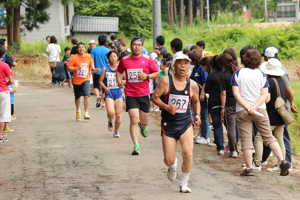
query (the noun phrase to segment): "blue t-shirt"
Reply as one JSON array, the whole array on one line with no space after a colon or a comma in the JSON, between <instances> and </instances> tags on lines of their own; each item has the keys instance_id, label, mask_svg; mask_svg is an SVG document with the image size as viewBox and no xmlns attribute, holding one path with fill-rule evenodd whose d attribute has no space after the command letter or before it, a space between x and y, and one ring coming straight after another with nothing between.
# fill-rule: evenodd
<instances>
[{"instance_id":1,"label":"blue t-shirt","mask_svg":"<svg viewBox=\"0 0 300 200\"><path fill-rule=\"evenodd\" d=\"M143 46L142 53L142 54L147 55L148 55L148 52L146 48L144 47Z\"/></svg>"},{"instance_id":2,"label":"blue t-shirt","mask_svg":"<svg viewBox=\"0 0 300 200\"><path fill-rule=\"evenodd\" d=\"M200 65L197 67L195 66L192 71L190 78L191 79L198 83L199 89L199 94L201 93L203 84L205 83L207 79L208 73L203 71L201 65Z\"/></svg>"},{"instance_id":3,"label":"blue t-shirt","mask_svg":"<svg viewBox=\"0 0 300 200\"><path fill-rule=\"evenodd\" d=\"M99 68L101 70L98 72L94 72L94 74L99 75L100 75L102 70L106 65L107 67L107 59L106 55L111 51L109 49L103 46L98 46L91 49L91 55L94 60L94 62L95 68Z\"/></svg>"},{"instance_id":4,"label":"blue t-shirt","mask_svg":"<svg viewBox=\"0 0 300 200\"><path fill-rule=\"evenodd\" d=\"M14 104L14 92L11 92L10 94L10 98L11 104ZM13 89L13 86L12 85L8 85L8 89L9 91Z\"/></svg>"}]
</instances>

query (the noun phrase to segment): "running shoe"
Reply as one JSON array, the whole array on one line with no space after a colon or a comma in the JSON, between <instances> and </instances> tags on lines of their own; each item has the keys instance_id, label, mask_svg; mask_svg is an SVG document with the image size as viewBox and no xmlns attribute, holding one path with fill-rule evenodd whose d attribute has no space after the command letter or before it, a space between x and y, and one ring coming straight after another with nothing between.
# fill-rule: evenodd
<instances>
[{"instance_id":1,"label":"running shoe","mask_svg":"<svg viewBox=\"0 0 300 200\"><path fill-rule=\"evenodd\" d=\"M114 135L115 138L120 138L120 136L117 130L116 132L115 130Z\"/></svg>"},{"instance_id":2,"label":"running shoe","mask_svg":"<svg viewBox=\"0 0 300 200\"><path fill-rule=\"evenodd\" d=\"M218 155L224 155L224 150L220 150L219 152L218 150Z\"/></svg>"},{"instance_id":3,"label":"running shoe","mask_svg":"<svg viewBox=\"0 0 300 200\"><path fill-rule=\"evenodd\" d=\"M180 192L183 193L191 193L191 189L186 185L182 185L181 187L180 185Z\"/></svg>"},{"instance_id":4,"label":"running shoe","mask_svg":"<svg viewBox=\"0 0 300 200\"><path fill-rule=\"evenodd\" d=\"M170 181L174 181L176 179L177 173L176 171L177 167L177 158L175 158L175 160L174 167L171 167L171 165L168 169L167 173L167 177Z\"/></svg>"},{"instance_id":5,"label":"running shoe","mask_svg":"<svg viewBox=\"0 0 300 200\"><path fill-rule=\"evenodd\" d=\"M282 161L280 165L280 175L283 176L287 176L289 173L290 164L288 162L284 161Z\"/></svg>"},{"instance_id":6,"label":"running shoe","mask_svg":"<svg viewBox=\"0 0 300 200\"><path fill-rule=\"evenodd\" d=\"M101 104L101 102L102 100L100 96L98 96L96 100L96 107L99 108Z\"/></svg>"},{"instance_id":7,"label":"running shoe","mask_svg":"<svg viewBox=\"0 0 300 200\"><path fill-rule=\"evenodd\" d=\"M90 119L90 117L89 113L85 113L84 115L84 119Z\"/></svg>"},{"instance_id":8,"label":"running shoe","mask_svg":"<svg viewBox=\"0 0 300 200\"><path fill-rule=\"evenodd\" d=\"M4 131L2 135L3 136L7 136L7 135Z\"/></svg>"},{"instance_id":9,"label":"running shoe","mask_svg":"<svg viewBox=\"0 0 300 200\"><path fill-rule=\"evenodd\" d=\"M8 133L9 132L14 132L15 130L9 128L5 128L4 131L4 132Z\"/></svg>"},{"instance_id":10,"label":"running shoe","mask_svg":"<svg viewBox=\"0 0 300 200\"><path fill-rule=\"evenodd\" d=\"M76 112L76 119L77 121L81 120L81 113L80 112Z\"/></svg>"},{"instance_id":11,"label":"running shoe","mask_svg":"<svg viewBox=\"0 0 300 200\"><path fill-rule=\"evenodd\" d=\"M194 135L193 138L195 140L199 139L200 137L200 135Z\"/></svg>"},{"instance_id":12,"label":"running shoe","mask_svg":"<svg viewBox=\"0 0 300 200\"><path fill-rule=\"evenodd\" d=\"M0 142L7 142L8 140L9 139L5 138L3 136L0 138Z\"/></svg>"},{"instance_id":13,"label":"running shoe","mask_svg":"<svg viewBox=\"0 0 300 200\"><path fill-rule=\"evenodd\" d=\"M147 127L142 128L142 125L140 121L139 123L138 123L141 130L141 135L146 138L148 135Z\"/></svg>"},{"instance_id":14,"label":"running shoe","mask_svg":"<svg viewBox=\"0 0 300 200\"><path fill-rule=\"evenodd\" d=\"M236 150L234 150L234 151L230 153L230 157L233 158L237 158L238 156L238 154Z\"/></svg>"},{"instance_id":15,"label":"running shoe","mask_svg":"<svg viewBox=\"0 0 300 200\"><path fill-rule=\"evenodd\" d=\"M154 111L154 108L150 108L149 110L150 112Z\"/></svg>"},{"instance_id":16,"label":"running shoe","mask_svg":"<svg viewBox=\"0 0 300 200\"><path fill-rule=\"evenodd\" d=\"M108 121L108 130L111 131L113 130L113 123Z\"/></svg>"},{"instance_id":17,"label":"running shoe","mask_svg":"<svg viewBox=\"0 0 300 200\"><path fill-rule=\"evenodd\" d=\"M135 144L137 145L134 145L134 149L132 153L132 155L139 155L141 150L140 149L139 145Z\"/></svg>"},{"instance_id":18,"label":"running shoe","mask_svg":"<svg viewBox=\"0 0 300 200\"><path fill-rule=\"evenodd\" d=\"M196 139L195 143L198 144L207 144L208 142L208 140L201 136L200 138Z\"/></svg>"},{"instance_id":19,"label":"running shoe","mask_svg":"<svg viewBox=\"0 0 300 200\"><path fill-rule=\"evenodd\" d=\"M101 107L101 109L105 110L106 108L105 104L102 104Z\"/></svg>"},{"instance_id":20,"label":"running shoe","mask_svg":"<svg viewBox=\"0 0 300 200\"><path fill-rule=\"evenodd\" d=\"M254 176L254 174L253 169L248 169L250 170L244 169L242 173L241 172L240 176Z\"/></svg>"}]
</instances>

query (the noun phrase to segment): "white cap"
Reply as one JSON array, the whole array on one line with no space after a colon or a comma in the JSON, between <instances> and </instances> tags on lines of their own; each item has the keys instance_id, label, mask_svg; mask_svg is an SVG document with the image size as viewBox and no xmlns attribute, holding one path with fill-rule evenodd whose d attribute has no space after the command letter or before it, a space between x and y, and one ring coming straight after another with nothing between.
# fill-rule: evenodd
<instances>
[{"instance_id":1,"label":"white cap","mask_svg":"<svg viewBox=\"0 0 300 200\"><path fill-rule=\"evenodd\" d=\"M272 58L267 61L261 64L260 68L262 72L263 72L268 75L277 76L283 76L285 73L285 71L281 69L282 64L281 63L278 59L274 58Z\"/></svg>"},{"instance_id":2,"label":"white cap","mask_svg":"<svg viewBox=\"0 0 300 200\"><path fill-rule=\"evenodd\" d=\"M89 44L95 43L95 40L90 40Z\"/></svg>"},{"instance_id":3,"label":"white cap","mask_svg":"<svg viewBox=\"0 0 300 200\"><path fill-rule=\"evenodd\" d=\"M129 47L127 50L127 53L132 53L131 49Z\"/></svg>"},{"instance_id":4,"label":"white cap","mask_svg":"<svg viewBox=\"0 0 300 200\"><path fill-rule=\"evenodd\" d=\"M150 55L150 57L154 60L158 57L156 53L154 52L153 51Z\"/></svg>"},{"instance_id":5,"label":"white cap","mask_svg":"<svg viewBox=\"0 0 300 200\"><path fill-rule=\"evenodd\" d=\"M172 63L173 66L176 62L176 60L185 59L190 61L191 63L191 59L186 55L181 52L178 52L174 55Z\"/></svg>"},{"instance_id":6,"label":"white cap","mask_svg":"<svg viewBox=\"0 0 300 200\"><path fill-rule=\"evenodd\" d=\"M276 53L278 54L278 50L274 47L267 47L264 52L263 56L270 57L270 58L274 58Z\"/></svg>"}]
</instances>

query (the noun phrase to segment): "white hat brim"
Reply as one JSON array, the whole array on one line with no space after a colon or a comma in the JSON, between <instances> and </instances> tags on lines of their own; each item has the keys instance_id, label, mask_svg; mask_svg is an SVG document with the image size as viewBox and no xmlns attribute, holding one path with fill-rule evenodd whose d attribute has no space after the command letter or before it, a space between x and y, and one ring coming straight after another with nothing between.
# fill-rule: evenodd
<instances>
[{"instance_id":1,"label":"white hat brim","mask_svg":"<svg viewBox=\"0 0 300 200\"><path fill-rule=\"evenodd\" d=\"M283 76L285 73L285 71L281 69L275 71L273 70L267 70L263 71L265 74L275 76Z\"/></svg>"}]
</instances>

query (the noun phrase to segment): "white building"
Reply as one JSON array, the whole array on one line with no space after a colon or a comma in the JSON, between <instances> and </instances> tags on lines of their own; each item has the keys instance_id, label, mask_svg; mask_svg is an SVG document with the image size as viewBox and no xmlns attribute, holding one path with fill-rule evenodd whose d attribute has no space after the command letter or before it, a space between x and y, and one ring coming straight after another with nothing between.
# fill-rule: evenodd
<instances>
[{"instance_id":1,"label":"white building","mask_svg":"<svg viewBox=\"0 0 300 200\"><path fill-rule=\"evenodd\" d=\"M42 24L41 24L39 29L35 29L31 32L30 32L26 30L25 31L21 33L23 38L24 38L29 41L40 40L45 39L47 35L48 36L55 35L58 40L61 39L65 39L65 38L70 36L70 26L72 18L74 14L74 8L73 1L70 1L65 7L61 2L61 0L50 0L52 4L48 10L47 12L50 14L50 19L48 23ZM24 6L21 6L21 16L25 14L25 10Z\"/></svg>"},{"instance_id":2,"label":"white building","mask_svg":"<svg viewBox=\"0 0 300 200\"><path fill-rule=\"evenodd\" d=\"M277 18L277 22L293 22L297 20L297 11L299 14L299 7L297 10L297 1L295 0L280 0L279 5L278 3ZM274 22L274 11L270 11L269 9L268 16L268 21L270 22Z\"/></svg>"}]
</instances>

